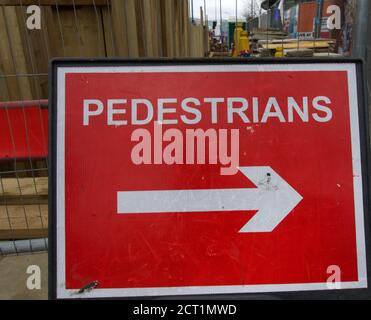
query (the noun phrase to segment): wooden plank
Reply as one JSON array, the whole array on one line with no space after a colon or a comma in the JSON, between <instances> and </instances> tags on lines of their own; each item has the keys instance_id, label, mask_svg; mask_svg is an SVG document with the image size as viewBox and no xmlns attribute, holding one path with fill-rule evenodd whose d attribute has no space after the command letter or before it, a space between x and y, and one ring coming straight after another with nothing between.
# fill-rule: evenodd
<instances>
[{"instance_id":1,"label":"wooden plank","mask_svg":"<svg viewBox=\"0 0 371 320\"><path fill-rule=\"evenodd\" d=\"M179 24L179 13L178 2L177 0L173 0L172 5L172 12L173 28L172 26L173 37L174 45L173 43L174 57L179 57L180 55L180 44L179 39L180 35Z\"/></svg>"},{"instance_id":2,"label":"wooden plank","mask_svg":"<svg viewBox=\"0 0 371 320\"><path fill-rule=\"evenodd\" d=\"M295 42L287 43L279 43L263 44L262 47L265 48L272 49L276 49L280 47L286 49L292 49L317 48L327 48L331 45L329 41L300 41L299 43Z\"/></svg>"},{"instance_id":3,"label":"wooden plank","mask_svg":"<svg viewBox=\"0 0 371 320\"><path fill-rule=\"evenodd\" d=\"M145 43L145 56L148 57L154 57L154 48L153 43L154 33L152 29L152 25L153 25L152 19L153 15L151 14L152 6L151 1L146 0L142 0L143 16L142 24L144 24L144 39L143 39Z\"/></svg>"},{"instance_id":4,"label":"wooden plank","mask_svg":"<svg viewBox=\"0 0 371 320\"><path fill-rule=\"evenodd\" d=\"M6 230L0 230L0 240L14 240L31 239L35 239L48 237L48 229L38 228L40 229L26 229Z\"/></svg>"},{"instance_id":5,"label":"wooden plank","mask_svg":"<svg viewBox=\"0 0 371 320\"><path fill-rule=\"evenodd\" d=\"M4 12L8 26L8 30L10 30L10 38L12 55L16 73L24 75L31 73L25 57L25 43L23 43L20 31L22 27L18 20L16 8L14 7L4 7ZM32 93L31 86L30 77L24 76L18 76L17 79L18 83L20 100L25 100L32 99Z\"/></svg>"},{"instance_id":6,"label":"wooden plank","mask_svg":"<svg viewBox=\"0 0 371 320\"><path fill-rule=\"evenodd\" d=\"M100 8L101 13L103 21L104 38L104 42L106 50L106 56L108 57L112 57L116 56L116 51L114 39L113 26L112 17L110 7L106 6Z\"/></svg>"},{"instance_id":7,"label":"wooden plank","mask_svg":"<svg viewBox=\"0 0 371 320\"><path fill-rule=\"evenodd\" d=\"M87 56L102 57L106 57L103 29L101 11L92 5L91 7L83 7L77 8L79 13L78 18L80 26L80 32L83 44L86 49Z\"/></svg>"},{"instance_id":8,"label":"wooden plank","mask_svg":"<svg viewBox=\"0 0 371 320\"><path fill-rule=\"evenodd\" d=\"M34 178L18 178L20 179L12 178L2 178L0 186L0 196L6 197L7 196L19 196L24 195L22 196L31 195L33 196L38 195L48 195L48 177L36 177Z\"/></svg>"},{"instance_id":9,"label":"wooden plank","mask_svg":"<svg viewBox=\"0 0 371 320\"><path fill-rule=\"evenodd\" d=\"M200 27L200 47L201 45L200 52L201 56L204 56L205 54L205 47L204 32L204 14L203 9L204 8L200 7L200 24L199 29Z\"/></svg>"},{"instance_id":10,"label":"wooden plank","mask_svg":"<svg viewBox=\"0 0 371 320\"><path fill-rule=\"evenodd\" d=\"M204 38L203 36L204 52L204 56L207 56L209 53L210 49L209 34L208 23L208 19L206 15L205 16L205 24L203 28L203 32Z\"/></svg>"},{"instance_id":11,"label":"wooden plank","mask_svg":"<svg viewBox=\"0 0 371 320\"><path fill-rule=\"evenodd\" d=\"M135 0L135 16L137 32L138 54L139 57L145 57L146 55L147 47L147 43L145 37L146 32L145 28L146 22L144 16L144 7L143 9L144 3L140 0Z\"/></svg>"},{"instance_id":12,"label":"wooden plank","mask_svg":"<svg viewBox=\"0 0 371 320\"><path fill-rule=\"evenodd\" d=\"M56 33L52 10L50 6L45 6L41 7L41 30L30 30L26 27L26 23L28 15L25 7L17 7L16 9L22 43L23 43L26 62L29 74L47 74L48 71L48 62L51 57L58 56L54 39L56 39L58 35ZM29 77L33 99L46 99L48 95L48 79L47 75L42 76L35 76Z\"/></svg>"},{"instance_id":13,"label":"wooden plank","mask_svg":"<svg viewBox=\"0 0 371 320\"><path fill-rule=\"evenodd\" d=\"M8 39L7 29L5 24L4 13L4 9L0 6L0 58L0 75L6 75L15 73L14 69L12 66L12 59ZM18 97L17 92L18 86L17 79L13 77L8 78L0 77L0 84L1 88L0 93L2 101L16 100Z\"/></svg>"},{"instance_id":14,"label":"wooden plank","mask_svg":"<svg viewBox=\"0 0 371 320\"><path fill-rule=\"evenodd\" d=\"M58 11L61 23L63 38L63 43L62 38L58 37L56 46L58 46L65 56L70 56L74 57L79 56L94 57L101 56L101 57L105 56L103 29L102 26L100 12L93 7L83 6L69 7L64 6L58 7ZM52 10L56 13L56 7Z\"/></svg>"},{"instance_id":15,"label":"wooden plank","mask_svg":"<svg viewBox=\"0 0 371 320\"><path fill-rule=\"evenodd\" d=\"M261 39L263 40L258 40L258 44L271 44L294 43L298 44L298 39L271 39L267 41L266 39ZM326 39L320 38L322 39L300 40L299 41L300 42L306 42L310 43L319 42L326 42L330 44L335 44L336 42L336 40L332 39Z\"/></svg>"},{"instance_id":16,"label":"wooden plank","mask_svg":"<svg viewBox=\"0 0 371 320\"><path fill-rule=\"evenodd\" d=\"M163 55L162 37L163 37L162 33L161 14L161 0L149 0L151 1L152 21L152 25L153 43L152 41L154 57L162 57Z\"/></svg>"},{"instance_id":17,"label":"wooden plank","mask_svg":"<svg viewBox=\"0 0 371 320\"><path fill-rule=\"evenodd\" d=\"M29 71L27 65L25 57L23 44L21 39L20 28L18 21L15 7L0 7L0 54L2 62L2 69L5 75L11 76L6 78L7 86L7 94L10 100L19 100L32 99L32 93L31 89L30 78L24 76ZM18 74L23 76L14 76Z\"/></svg>"},{"instance_id":18,"label":"wooden plank","mask_svg":"<svg viewBox=\"0 0 371 320\"><path fill-rule=\"evenodd\" d=\"M174 4L173 0L164 0L163 6L164 4L163 14L162 18L164 19L164 23L163 25L164 27L163 31L166 37L165 45L166 47L166 57L172 58L175 56L174 25L174 14L173 16L174 8Z\"/></svg>"},{"instance_id":19,"label":"wooden plank","mask_svg":"<svg viewBox=\"0 0 371 320\"><path fill-rule=\"evenodd\" d=\"M184 40L183 38L184 44L184 57L189 57L190 55L190 27L188 5L189 7L188 1L184 1L183 4L183 24Z\"/></svg>"},{"instance_id":20,"label":"wooden plank","mask_svg":"<svg viewBox=\"0 0 371 320\"><path fill-rule=\"evenodd\" d=\"M128 46L128 53L129 57L134 58L135 58L139 57L138 36L138 31L137 26L136 15L135 0L127 0L123 3L125 3L125 7L126 19L127 23L126 34Z\"/></svg>"},{"instance_id":21,"label":"wooden plank","mask_svg":"<svg viewBox=\"0 0 371 320\"><path fill-rule=\"evenodd\" d=\"M190 26L190 32L189 36L190 42L190 51L189 53L190 57L197 57L197 51L196 47L197 43L197 34L196 32L197 26L196 26L192 24Z\"/></svg>"},{"instance_id":22,"label":"wooden plank","mask_svg":"<svg viewBox=\"0 0 371 320\"><path fill-rule=\"evenodd\" d=\"M182 55L182 49L183 43L182 38L183 40L182 27L182 1L184 0L175 0L173 6L174 14L173 12L174 20L174 38L175 44L174 42L175 50L175 56L177 57L181 57Z\"/></svg>"},{"instance_id":23,"label":"wooden plank","mask_svg":"<svg viewBox=\"0 0 371 320\"><path fill-rule=\"evenodd\" d=\"M126 22L126 18L125 3L121 0L111 0L111 11L113 31L115 50L115 54L119 56L127 57L129 52L128 51L128 40L126 35L127 31Z\"/></svg>"},{"instance_id":24,"label":"wooden plank","mask_svg":"<svg viewBox=\"0 0 371 320\"><path fill-rule=\"evenodd\" d=\"M36 178L19 178L18 180L14 178L2 178L0 186L0 240L31 238L43 237L47 235L48 221L48 177L38 177Z\"/></svg>"},{"instance_id":25,"label":"wooden plank","mask_svg":"<svg viewBox=\"0 0 371 320\"><path fill-rule=\"evenodd\" d=\"M177 20L179 36L178 37L179 57L184 57L184 44L185 46L184 39L184 35L183 18L184 14L183 13L183 1L180 1L178 0L176 6L177 4Z\"/></svg>"},{"instance_id":26,"label":"wooden plank","mask_svg":"<svg viewBox=\"0 0 371 320\"><path fill-rule=\"evenodd\" d=\"M34 196L36 195L8 196L1 196L0 194L0 206L3 205L25 205L44 204L48 204L48 195L42 195Z\"/></svg>"},{"instance_id":27,"label":"wooden plank","mask_svg":"<svg viewBox=\"0 0 371 320\"><path fill-rule=\"evenodd\" d=\"M47 57L43 59L36 59L34 56L34 52L33 47L37 45L37 53L43 52L42 47L39 48L39 41L38 36L31 38L35 33L40 34L40 30L31 30L35 31L30 34L30 30L27 29L26 24L27 15L26 10L27 7L17 7L15 8L19 25L19 29L21 40L24 45L24 51L26 63L28 67L28 73L36 74L38 69L36 65L43 62L48 59ZM30 79L30 83L32 94L32 99L43 98L48 97L42 95L39 76L38 78L33 76L28 79ZM46 88L47 86L47 76L46 78ZM43 17L41 17L41 21L43 21Z\"/></svg>"},{"instance_id":28,"label":"wooden plank","mask_svg":"<svg viewBox=\"0 0 371 320\"><path fill-rule=\"evenodd\" d=\"M203 26L201 25L191 25L191 32L190 39L191 51L190 53L191 57L202 57L204 56L204 52L203 39L204 39L203 32Z\"/></svg>"},{"instance_id":29,"label":"wooden plank","mask_svg":"<svg viewBox=\"0 0 371 320\"><path fill-rule=\"evenodd\" d=\"M314 53L313 56L316 57L336 57L334 58L338 57L338 58L343 56L340 54L328 52L324 52L322 53Z\"/></svg>"},{"instance_id":30,"label":"wooden plank","mask_svg":"<svg viewBox=\"0 0 371 320\"><path fill-rule=\"evenodd\" d=\"M158 57L162 55L161 52L161 36L160 32L161 28L160 17L161 17L160 12L160 0L150 0L151 6L151 19L152 25L151 23L153 42L152 40L153 54L154 57Z\"/></svg>"},{"instance_id":31,"label":"wooden plank","mask_svg":"<svg viewBox=\"0 0 371 320\"><path fill-rule=\"evenodd\" d=\"M9 91L7 83L6 78L2 77L3 73L4 75L3 67L1 61L0 62L0 97L0 101L8 101L10 100L9 95ZM1 42L0 45L1 47ZM1 52L0 54L1 56Z\"/></svg>"},{"instance_id":32,"label":"wooden plank","mask_svg":"<svg viewBox=\"0 0 371 320\"><path fill-rule=\"evenodd\" d=\"M30 174L32 174L32 168L33 170L38 169L35 171L33 171L34 177L45 177L48 172L47 163L47 159L40 158L40 159L26 159L14 161L14 159L8 159L2 159L0 163L1 163L1 169L0 186L2 179L8 178L14 178L15 171L18 171L18 178L30 177ZM25 171L19 171L21 170L27 170ZM1 102L0 107L1 109Z\"/></svg>"},{"instance_id":33,"label":"wooden plank","mask_svg":"<svg viewBox=\"0 0 371 320\"><path fill-rule=\"evenodd\" d=\"M6 230L31 229L46 229L48 226L48 206L44 204L42 205L14 205L0 206L0 230Z\"/></svg>"}]
</instances>

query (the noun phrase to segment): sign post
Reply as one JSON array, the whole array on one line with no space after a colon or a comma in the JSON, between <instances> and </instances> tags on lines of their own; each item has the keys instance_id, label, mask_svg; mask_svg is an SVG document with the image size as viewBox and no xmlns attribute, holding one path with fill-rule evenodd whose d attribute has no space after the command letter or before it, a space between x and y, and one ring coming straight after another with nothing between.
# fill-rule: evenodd
<instances>
[{"instance_id":1,"label":"sign post","mask_svg":"<svg viewBox=\"0 0 371 320\"><path fill-rule=\"evenodd\" d=\"M250 293L267 293L340 290L344 296L351 288L358 292L367 289L366 243L368 206L366 111L364 103L361 63L356 60L314 60L146 61L90 61L58 60L52 61L50 133L51 177L50 282L52 298L110 298L114 297Z\"/></svg>"}]
</instances>

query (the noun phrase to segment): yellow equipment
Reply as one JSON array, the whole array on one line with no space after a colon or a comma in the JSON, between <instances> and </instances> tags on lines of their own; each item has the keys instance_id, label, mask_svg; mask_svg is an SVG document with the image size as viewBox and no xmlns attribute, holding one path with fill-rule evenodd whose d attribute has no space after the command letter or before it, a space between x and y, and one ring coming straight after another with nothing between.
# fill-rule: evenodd
<instances>
[{"instance_id":1,"label":"yellow equipment","mask_svg":"<svg viewBox=\"0 0 371 320\"><path fill-rule=\"evenodd\" d=\"M233 47L232 57L238 57L241 51L242 52L249 52L250 50L250 46L249 42L248 33L247 31L243 30L243 26L242 23L237 23L234 32L234 49Z\"/></svg>"},{"instance_id":2,"label":"yellow equipment","mask_svg":"<svg viewBox=\"0 0 371 320\"><path fill-rule=\"evenodd\" d=\"M278 47L276 48L275 57L284 57L284 51L282 47Z\"/></svg>"}]
</instances>

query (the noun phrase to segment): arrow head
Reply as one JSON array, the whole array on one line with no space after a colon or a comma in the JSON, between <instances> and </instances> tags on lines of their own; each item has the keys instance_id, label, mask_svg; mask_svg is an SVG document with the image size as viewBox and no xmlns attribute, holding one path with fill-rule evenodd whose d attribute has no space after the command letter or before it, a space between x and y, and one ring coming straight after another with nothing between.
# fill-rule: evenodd
<instances>
[{"instance_id":1,"label":"arrow head","mask_svg":"<svg viewBox=\"0 0 371 320\"><path fill-rule=\"evenodd\" d=\"M240 167L239 170L258 187L256 203L259 210L239 231L241 233L264 232L270 232L274 230L278 224L282 222L286 217L301 201L304 198L294 189L270 167L266 166L267 167Z\"/></svg>"}]
</instances>

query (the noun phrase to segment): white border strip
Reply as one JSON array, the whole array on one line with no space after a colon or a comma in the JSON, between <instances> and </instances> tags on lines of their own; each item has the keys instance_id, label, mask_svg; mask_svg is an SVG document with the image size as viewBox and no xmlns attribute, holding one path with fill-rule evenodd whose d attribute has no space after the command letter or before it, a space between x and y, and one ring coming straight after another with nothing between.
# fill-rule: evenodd
<instances>
[{"instance_id":1,"label":"white border strip","mask_svg":"<svg viewBox=\"0 0 371 320\"><path fill-rule=\"evenodd\" d=\"M56 245L57 251L57 298L89 298L112 297L149 296L174 295L200 294L254 293L269 292L324 290L328 290L327 283L282 284L217 286L169 287L112 289L97 289L81 294L76 294L77 290L66 289L65 250L65 161L64 155L65 147L65 74L70 73L152 73L175 72L179 73L186 72L265 72L304 71L347 71L348 77L351 135L353 164L355 212L358 276L358 282L340 282L341 289L367 288L367 276L364 219L363 196L360 139L358 107L358 96L355 63L326 63L313 64L286 64L278 65L274 64L248 65L203 65L143 66L101 67L58 67L57 72L57 162L56 189L57 201L57 241Z\"/></svg>"}]
</instances>

